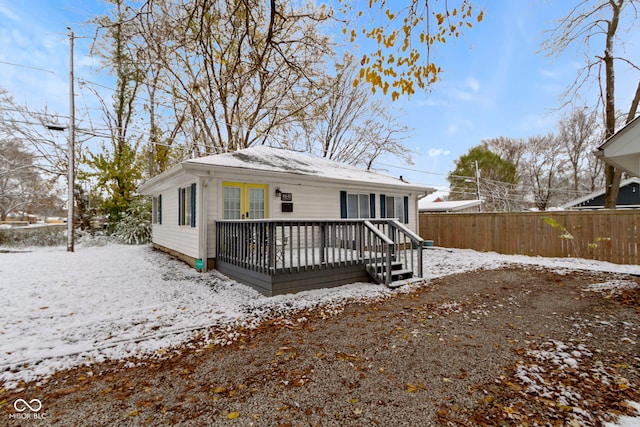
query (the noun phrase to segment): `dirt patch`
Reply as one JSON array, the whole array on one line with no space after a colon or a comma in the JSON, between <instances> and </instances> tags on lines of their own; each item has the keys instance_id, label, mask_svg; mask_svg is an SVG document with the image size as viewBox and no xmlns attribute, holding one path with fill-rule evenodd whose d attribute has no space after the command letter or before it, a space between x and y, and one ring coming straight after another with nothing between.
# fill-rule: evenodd
<instances>
[{"instance_id":1,"label":"dirt patch","mask_svg":"<svg viewBox=\"0 0 640 427\"><path fill-rule=\"evenodd\" d=\"M268 321L255 330L241 331L232 346L213 347L191 343L163 359L110 362L61 372L41 383L22 384L18 390L0 392L0 424L24 425L13 405L17 399L40 399L43 409L36 414L51 425L267 425L271 426L472 425L598 425L618 414L634 414L625 401L640 401L639 302L638 278L608 274L557 271L523 266L458 274L431 281L420 288L381 301L351 304L330 312L318 309Z\"/></svg>"}]
</instances>

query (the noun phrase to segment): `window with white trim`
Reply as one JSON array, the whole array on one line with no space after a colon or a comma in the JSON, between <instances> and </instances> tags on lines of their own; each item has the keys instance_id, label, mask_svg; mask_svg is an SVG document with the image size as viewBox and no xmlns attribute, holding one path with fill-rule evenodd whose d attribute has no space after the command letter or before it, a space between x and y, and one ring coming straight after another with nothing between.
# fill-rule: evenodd
<instances>
[{"instance_id":1,"label":"window with white trim","mask_svg":"<svg viewBox=\"0 0 640 427\"><path fill-rule=\"evenodd\" d=\"M152 197L152 223L157 224L162 224L162 195L160 195Z\"/></svg>"},{"instance_id":2,"label":"window with white trim","mask_svg":"<svg viewBox=\"0 0 640 427\"><path fill-rule=\"evenodd\" d=\"M370 210L370 194L352 194L348 193L347 196L347 218L362 218L367 219L371 217Z\"/></svg>"},{"instance_id":3,"label":"window with white trim","mask_svg":"<svg viewBox=\"0 0 640 427\"><path fill-rule=\"evenodd\" d=\"M386 210L385 214L386 218L396 218L400 220L404 220L404 209L403 198L401 197L390 196L386 196Z\"/></svg>"},{"instance_id":4,"label":"window with white trim","mask_svg":"<svg viewBox=\"0 0 640 427\"><path fill-rule=\"evenodd\" d=\"M196 184L194 183L189 186L178 188L178 224L181 225L195 227L196 220L195 215L196 191Z\"/></svg>"},{"instance_id":5,"label":"window with white trim","mask_svg":"<svg viewBox=\"0 0 640 427\"><path fill-rule=\"evenodd\" d=\"M387 196L381 193L380 197L381 211L381 216L385 218L396 218L406 224L409 222L409 196Z\"/></svg>"}]
</instances>

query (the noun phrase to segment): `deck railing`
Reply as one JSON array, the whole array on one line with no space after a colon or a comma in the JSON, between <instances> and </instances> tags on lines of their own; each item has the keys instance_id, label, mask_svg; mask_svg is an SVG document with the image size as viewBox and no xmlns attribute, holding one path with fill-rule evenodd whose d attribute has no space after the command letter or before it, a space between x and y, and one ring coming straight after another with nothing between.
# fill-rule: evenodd
<instances>
[{"instance_id":1,"label":"deck railing","mask_svg":"<svg viewBox=\"0 0 640 427\"><path fill-rule=\"evenodd\" d=\"M422 239L398 221L390 219L365 220L355 219L331 220L224 220L216 222L216 259L246 269L269 275L313 269L379 262L389 266L391 261L401 261L418 276L422 277ZM390 278L385 277L385 283L389 284Z\"/></svg>"}]
</instances>

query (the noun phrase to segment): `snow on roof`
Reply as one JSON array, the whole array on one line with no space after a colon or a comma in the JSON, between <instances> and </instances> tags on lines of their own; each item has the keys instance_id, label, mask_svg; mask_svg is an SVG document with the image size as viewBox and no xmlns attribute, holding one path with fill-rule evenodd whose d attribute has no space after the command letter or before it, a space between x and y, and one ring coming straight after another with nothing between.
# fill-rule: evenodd
<instances>
[{"instance_id":1,"label":"snow on roof","mask_svg":"<svg viewBox=\"0 0 640 427\"><path fill-rule=\"evenodd\" d=\"M452 211L456 211L473 207L480 205L481 201L479 200L471 200L449 201L442 201L438 202L425 200L424 198L419 200L418 204L419 208L419 211L445 212Z\"/></svg>"},{"instance_id":2,"label":"snow on roof","mask_svg":"<svg viewBox=\"0 0 640 427\"><path fill-rule=\"evenodd\" d=\"M425 191L434 191L429 187L417 184L412 184L399 178L322 158L305 153L265 146L256 146L238 151L208 156L186 161L185 165L197 165L217 167L236 168L269 172L285 173L326 179L350 181L383 185L405 186L413 188L418 188Z\"/></svg>"},{"instance_id":3,"label":"snow on roof","mask_svg":"<svg viewBox=\"0 0 640 427\"><path fill-rule=\"evenodd\" d=\"M589 194L573 200L562 205L563 208L568 208L577 207L581 204L588 201L605 194L605 188L600 190L596 191ZM631 184L640 184L640 178L634 177L630 178L622 181L619 186L621 188Z\"/></svg>"}]
</instances>

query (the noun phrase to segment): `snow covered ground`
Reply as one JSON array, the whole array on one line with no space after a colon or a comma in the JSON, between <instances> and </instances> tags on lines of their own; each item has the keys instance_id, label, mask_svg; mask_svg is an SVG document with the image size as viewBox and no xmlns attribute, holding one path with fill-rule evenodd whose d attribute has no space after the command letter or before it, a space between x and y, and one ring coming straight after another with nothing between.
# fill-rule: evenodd
<instances>
[{"instance_id":1,"label":"snow covered ground","mask_svg":"<svg viewBox=\"0 0 640 427\"><path fill-rule=\"evenodd\" d=\"M322 305L329 310L347 300L379 297L394 291L375 284L358 283L335 288L275 297L265 297L248 287L233 281L214 271L202 274L164 254L154 251L148 246L108 245L76 248L76 252L68 253L64 247L27 249L0 254L0 382L6 382L7 389L15 385L17 380L31 380L55 371L91 361L151 354L162 354L173 346L186 342L196 333L212 326L230 333L220 335L219 344L233 338L233 332L238 324L249 328L272 314ZM573 269L640 274L640 266L622 265L578 259L511 256L465 250L432 249L426 252L424 268L426 279L483 268L489 269L513 263L543 266L549 268ZM619 425L640 425L637 419L631 419L631 423Z\"/></svg>"}]
</instances>

